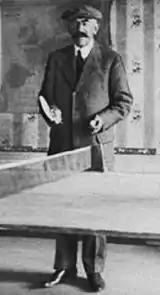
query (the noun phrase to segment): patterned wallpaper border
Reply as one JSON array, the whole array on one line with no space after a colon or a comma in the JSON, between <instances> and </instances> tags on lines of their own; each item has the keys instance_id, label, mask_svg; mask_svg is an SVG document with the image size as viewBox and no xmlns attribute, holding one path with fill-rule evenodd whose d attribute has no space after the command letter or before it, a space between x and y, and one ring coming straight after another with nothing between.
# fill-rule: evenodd
<instances>
[{"instance_id":1,"label":"patterned wallpaper border","mask_svg":"<svg viewBox=\"0 0 160 295\"><path fill-rule=\"evenodd\" d=\"M153 149L149 148L150 149L136 148L116 148L116 146L114 150L115 154L120 154L141 155L154 155L158 154L158 150L154 148ZM0 152L36 152L43 152L43 153L47 152L47 148L43 147L39 148L33 148L29 146L18 147L16 146L7 146L9 147L0 146Z\"/></svg>"}]
</instances>

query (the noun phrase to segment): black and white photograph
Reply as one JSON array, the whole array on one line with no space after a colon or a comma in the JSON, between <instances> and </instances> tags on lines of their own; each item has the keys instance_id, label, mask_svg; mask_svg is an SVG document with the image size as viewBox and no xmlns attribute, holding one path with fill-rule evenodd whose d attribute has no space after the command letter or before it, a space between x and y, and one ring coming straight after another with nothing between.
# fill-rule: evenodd
<instances>
[{"instance_id":1,"label":"black and white photograph","mask_svg":"<svg viewBox=\"0 0 160 295\"><path fill-rule=\"evenodd\" d=\"M83 294L126 295L160 295L160 0L0 0L0 295L79 295Z\"/></svg>"}]
</instances>

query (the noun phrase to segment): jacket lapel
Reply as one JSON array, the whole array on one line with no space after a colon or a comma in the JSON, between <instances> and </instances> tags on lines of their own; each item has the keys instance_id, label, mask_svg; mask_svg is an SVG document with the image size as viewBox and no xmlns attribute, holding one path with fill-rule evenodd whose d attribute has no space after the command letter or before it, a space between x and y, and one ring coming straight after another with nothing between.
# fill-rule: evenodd
<instances>
[{"instance_id":1,"label":"jacket lapel","mask_svg":"<svg viewBox=\"0 0 160 295\"><path fill-rule=\"evenodd\" d=\"M92 75L95 74L102 75L103 77L101 66L101 51L99 45L95 42L94 46L91 51L87 59L83 68L83 70L79 81L76 87L76 91L79 91L83 85L84 87L88 78L89 76L92 80Z\"/></svg>"},{"instance_id":2,"label":"jacket lapel","mask_svg":"<svg viewBox=\"0 0 160 295\"><path fill-rule=\"evenodd\" d=\"M74 49L73 45L69 45L71 46L68 46L66 52L64 54L62 62L62 72L65 79L69 84L72 89L74 89L76 80L76 69L75 60Z\"/></svg>"},{"instance_id":3,"label":"jacket lapel","mask_svg":"<svg viewBox=\"0 0 160 295\"><path fill-rule=\"evenodd\" d=\"M86 61L79 81L77 85L76 84L76 62L74 51L74 46L72 45L68 46L66 50L63 55L63 57L61 63L61 68L63 75L65 79L73 90L78 91L84 85L85 85L87 79L85 78L91 77L92 79L92 74L97 74L103 76L101 66L102 62L101 61L101 51L99 45L95 42L94 46L91 51ZM75 84L76 88L75 90Z\"/></svg>"}]
</instances>

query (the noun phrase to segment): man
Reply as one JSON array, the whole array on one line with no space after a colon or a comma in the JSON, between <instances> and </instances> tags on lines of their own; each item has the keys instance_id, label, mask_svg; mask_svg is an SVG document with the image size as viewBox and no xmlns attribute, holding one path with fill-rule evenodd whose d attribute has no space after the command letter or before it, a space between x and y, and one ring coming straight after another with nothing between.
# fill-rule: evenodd
<instances>
[{"instance_id":1,"label":"man","mask_svg":"<svg viewBox=\"0 0 160 295\"><path fill-rule=\"evenodd\" d=\"M112 50L101 46L94 40L98 32L102 15L100 11L90 6L84 5L72 9L63 13L62 18L65 22L73 40L73 44L54 52L49 55L41 90L39 94L39 103L42 114L51 127L49 148L48 153L49 155L90 145L94 147L96 152L100 154L103 146L103 154L107 167L110 168L113 163L113 130L112 126L124 118L129 112L133 101L129 88L122 60L119 54ZM82 258L88 281L93 291L98 291L104 289L105 283L101 275L104 268L106 253L106 237L102 235L90 235L83 238ZM76 278L77 238L75 235L60 235L56 241L56 253L54 270L49 281L45 283L46 288L52 286L60 282L67 277ZM93 169L98 169L103 171L102 163L96 163L93 156Z\"/></svg>"}]
</instances>

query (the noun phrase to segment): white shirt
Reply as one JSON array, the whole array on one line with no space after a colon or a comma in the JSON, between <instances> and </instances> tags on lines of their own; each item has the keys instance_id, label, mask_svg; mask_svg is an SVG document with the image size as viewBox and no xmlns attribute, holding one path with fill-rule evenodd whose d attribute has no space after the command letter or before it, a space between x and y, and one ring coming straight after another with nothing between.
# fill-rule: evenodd
<instances>
[{"instance_id":1,"label":"white shirt","mask_svg":"<svg viewBox=\"0 0 160 295\"><path fill-rule=\"evenodd\" d=\"M91 51L93 47L94 43L94 41L91 41L88 45L81 48L76 45L74 45L75 52L75 56L77 56L78 51L81 51L81 55L84 60L87 58Z\"/></svg>"}]
</instances>

